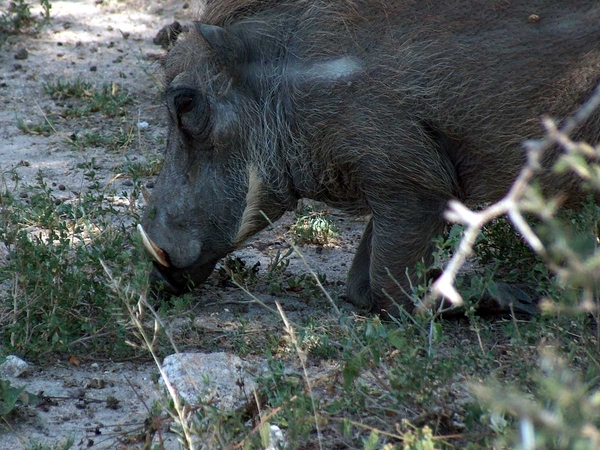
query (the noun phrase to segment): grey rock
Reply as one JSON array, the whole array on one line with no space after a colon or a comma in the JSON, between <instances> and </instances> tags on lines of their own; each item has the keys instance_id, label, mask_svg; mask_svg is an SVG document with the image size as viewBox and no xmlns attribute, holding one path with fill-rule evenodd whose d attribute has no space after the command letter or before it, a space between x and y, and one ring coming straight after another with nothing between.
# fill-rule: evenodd
<instances>
[{"instance_id":1,"label":"grey rock","mask_svg":"<svg viewBox=\"0 0 600 450\"><path fill-rule=\"evenodd\" d=\"M16 378L26 372L29 366L25 361L13 355L8 355L5 360L0 366L0 378Z\"/></svg>"},{"instance_id":2,"label":"grey rock","mask_svg":"<svg viewBox=\"0 0 600 450\"><path fill-rule=\"evenodd\" d=\"M235 355L220 352L218 353L181 353L168 356L163 360L163 372L180 397L189 405L196 406L200 403L208 401L215 402L222 411L235 410L243 407L253 400L253 391L257 386L255 380L248 372L250 365ZM159 383L164 386L164 380L161 376Z\"/></svg>"},{"instance_id":3,"label":"grey rock","mask_svg":"<svg viewBox=\"0 0 600 450\"><path fill-rule=\"evenodd\" d=\"M270 434L269 445L264 450L277 450L281 449L286 448L286 440L282 431L278 426L274 425L270 425Z\"/></svg>"},{"instance_id":4,"label":"grey rock","mask_svg":"<svg viewBox=\"0 0 600 450\"><path fill-rule=\"evenodd\" d=\"M28 53L27 49L23 48L21 48L14 54L14 58L18 60L24 60L28 58Z\"/></svg>"}]
</instances>

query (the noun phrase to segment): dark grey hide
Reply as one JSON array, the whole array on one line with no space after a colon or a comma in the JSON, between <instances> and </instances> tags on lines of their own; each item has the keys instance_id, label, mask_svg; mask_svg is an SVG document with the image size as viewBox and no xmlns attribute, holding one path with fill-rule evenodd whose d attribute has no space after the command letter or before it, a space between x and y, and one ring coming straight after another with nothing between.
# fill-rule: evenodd
<instances>
[{"instance_id":1,"label":"dark grey hide","mask_svg":"<svg viewBox=\"0 0 600 450\"><path fill-rule=\"evenodd\" d=\"M412 300L406 295L416 262L431 259L431 239L444 231L442 213L450 198L470 204L497 200L505 194L525 160L520 141L541 136L540 118L544 113L560 119L569 115L588 97L600 78L600 3L596 0L460 0L432 1L272 0L250 1L221 0L210 4L199 22L170 51L165 62L165 101L168 111L169 130L164 163L143 222L147 244L154 247L155 275L177 293L204 282L218 261L268 224L263 214L274 222L302 198L319 200L353 214L372 214L348 275L347 292L350 301L363 307L398 315L397 304L412 310ZM551 193L560 191L573 199L582 198L571 178L556 178L546 171L540 177ZM598 143L600 121L596 114L573 137ZM544 165L549 168L559 151L549 152ZM388 269L402 288L388 276Z\"/></svg>"}]
</instances>

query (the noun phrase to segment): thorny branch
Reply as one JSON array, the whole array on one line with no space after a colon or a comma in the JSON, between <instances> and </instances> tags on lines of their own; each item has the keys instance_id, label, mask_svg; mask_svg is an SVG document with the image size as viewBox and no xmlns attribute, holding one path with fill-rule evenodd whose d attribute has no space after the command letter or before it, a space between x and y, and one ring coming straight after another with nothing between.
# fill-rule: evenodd
<instances>
[{"instance_id":1,"label":"thorny branch","mask_svg":"<svg viewBox=\"0 0 600 450\"><path fill-rule=\"evenodd\" d=\"M466 229L458 248L440 277L432 285L430 291L424 300L425 306L430 306L438 297L444 297L457 307L463 303L462 298L454 286L457 274L467 258L472 252L475 241L483 226L487 223L505 214L535 252L541 256L546 256L546 249L525 220L522 213L525 209L522 202L527 195L529 184L533 177L540 169L540 163L541 155L553 145L559 145L567 155L582 155L590 157L599 157L600 149L595 149L588 144L573 142L568 136L586 120L600 105L600 83L590 98L574 115L566 120L560 130L553 119L543 118L543 125L546 131L546 136L542 139L525 141L523 145L527 153L527 162L509 191L504 198L482 210L477 212L471 210L457 200L450 201L445 216L447 220L465 225Z\"/></svg>"}]
</instances>

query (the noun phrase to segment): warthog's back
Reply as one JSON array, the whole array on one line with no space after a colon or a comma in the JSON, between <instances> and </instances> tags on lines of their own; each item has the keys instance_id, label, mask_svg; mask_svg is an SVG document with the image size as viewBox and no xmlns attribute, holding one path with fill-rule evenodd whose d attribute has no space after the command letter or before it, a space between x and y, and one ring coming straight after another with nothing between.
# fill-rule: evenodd
<instances>
[{"instance_id":1,"label":"warthog's back","mask_svg":"<svg viewBox=\"0 0 600 450\"><path fill-rule=\"evenodd\" d=\"M537 0L525 1L504 0L390 1L313 0L267 1L220 0L211 4L202 20L235 28L251 23L265 31L264 48L257 48L266 59L284 66L292 61L330 60L346 56L356 57L364 74L353 79L354 88L318 84L304 91L295 111L297 120L305 125L304 135L318 135L324 124L336 123L328 131L335 129L357 135L356 129L370 122L387 120L387 128L397 128L401 120L425 120L437 130L460 141L460 151L455 156L466 197L474 201L496 198L503 193L524 159L518 144L525 138L541 135L540 116L547 114L559 118L567 116L583 102L600 79L600 1ZM597 116L578 136L595 142L600 134ZM317 143L312 145L314 153L334 151ZM273 47L274 38L282 47ZM324 117L333 112L334 118Z\"/></svg>"}]
</instances>

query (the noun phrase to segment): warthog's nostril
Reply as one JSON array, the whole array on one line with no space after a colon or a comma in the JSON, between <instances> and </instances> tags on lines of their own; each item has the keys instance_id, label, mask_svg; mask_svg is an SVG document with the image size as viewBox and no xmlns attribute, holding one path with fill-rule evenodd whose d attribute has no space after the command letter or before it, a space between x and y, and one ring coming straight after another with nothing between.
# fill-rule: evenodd
<instances>
[{"instance_id":1,"label":"warthog's nostril","mask_svg":"<svg viewBox=\"0 0 600 450\"><path fill-rule=\"evenodd\" d=\"M170 264L166 253L151 240L144 230L141 224L137 224L137 229L140 234L144 246L147 251L154 260L158 264L165 268L169 268Z\"/></svg>"}]
</instances>

